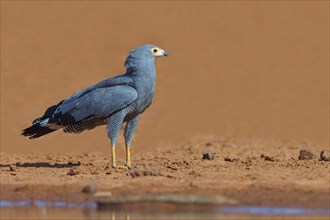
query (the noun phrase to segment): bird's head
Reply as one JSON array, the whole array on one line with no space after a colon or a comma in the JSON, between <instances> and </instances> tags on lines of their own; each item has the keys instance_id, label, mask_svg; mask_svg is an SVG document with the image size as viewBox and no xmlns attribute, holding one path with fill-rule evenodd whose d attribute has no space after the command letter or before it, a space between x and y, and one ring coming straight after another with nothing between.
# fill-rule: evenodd
<instances>
[{"instance_id":1,"label":"bird's head","mask_svg":"<svg viewBox=\"0 0 330 220\"><path fill-rule=\"evenodd\" d=\"M153 62L158 57L164 56L168 56L168 53L159 47L154 45L151 45L147 44L149 45L144 45L136 48L131 51L130 52L125 62L125 67L128 68L138 68L144 66L148 62L152 61Z\"/></svg>"}]
</instances>

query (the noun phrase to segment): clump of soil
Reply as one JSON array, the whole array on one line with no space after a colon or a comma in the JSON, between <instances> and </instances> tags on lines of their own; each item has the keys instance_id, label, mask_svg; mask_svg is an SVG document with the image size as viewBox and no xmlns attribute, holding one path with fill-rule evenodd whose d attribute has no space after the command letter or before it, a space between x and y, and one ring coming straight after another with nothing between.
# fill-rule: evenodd
<instances>
[{"instance_id":1,"label":"clump of soil","mask_svg":"<svg viewBox=\"0 0 330 220\"><path fill-rule=\"evenodd\" d=\"M81 168L77 167L74 167L70 169L67 173L67 175L72 176L77 175L82 173L82 172Z\"/></svg>"},{"instance_id":2,"label":"clump of soil","mask_svg":"<svg viewBox=\"0 0 330 220\"><path fill-rule=\"evenodd\" d=\"M149 176L163 176L161 172L159 171L161 170L155 169L151 170L144 168L135 168L131 170L130 169L130 173L131 177L136 178L136 177Z\"/></svg>"},{"instance_id":3,"label":"clump of soil","mask_svg":"<svg viewBox=\"0 0 330 220\"><path fill-rule=\"evenodd\" d=\"M224 161L229 162L235 162L240 160L238 158L234 158L226 157L225 156Z\"/></svg>"},{"instance_id":4,"label":"clump of soil","mask_svg":"<svg viewBox=\"0 0 330 220\"><path fill-rule=\"evenodd\" d=\"M298 159L301 160L311 160L316 158L314 154L309 150L305 149L301 149L300 152Z\"/></svg>"},{"instance_id":5,"label":"clump of soil","mask_svg":"<svg viewBox=\"0 0 330 220\"><path fill-rule=\"evenodd\" d=\"M261 155L260 157L266 161L274 161L276 160L272 157L262 154Z\"/></svg>"}]
</instances>

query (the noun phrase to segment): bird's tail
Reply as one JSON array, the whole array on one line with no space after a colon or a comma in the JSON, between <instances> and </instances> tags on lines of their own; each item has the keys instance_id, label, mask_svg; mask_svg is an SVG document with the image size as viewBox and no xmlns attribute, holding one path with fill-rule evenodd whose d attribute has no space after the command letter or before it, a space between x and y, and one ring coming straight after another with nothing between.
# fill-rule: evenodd
<instances>
[{"instance_id":1,"label":"bird's tail","mask_svg":"<svg viewBox=\"0 0 330 220\"><path fill-rule=\"evenodd\" d=\"M38 138L49 133L56 131L59 128L54 127L50 127L48 123L48 119L41 120L41 118L38 118L34 120L32 126L29 127L23 130L22 130L21 134L22 136L26 136L30 139Z\"/></svg>"},{"instance_id":2,"label":"bird's tail","mask_svg":"<svg viewBox=\"0 0 330 220\"><path fill-rule=\"evenodd\" d=\"M53 119L53 115L58 107L60 106L63 101L63 99L61 102L48 108L42 117L37 118L32 122L32 126L29 127L23 130L22 130L21 134L22 136L26 136L30 139L38 138L42 136L55 131L58 129L64 127L59 125L58 126L57 120Z\"/></svg>"}]
</instances>

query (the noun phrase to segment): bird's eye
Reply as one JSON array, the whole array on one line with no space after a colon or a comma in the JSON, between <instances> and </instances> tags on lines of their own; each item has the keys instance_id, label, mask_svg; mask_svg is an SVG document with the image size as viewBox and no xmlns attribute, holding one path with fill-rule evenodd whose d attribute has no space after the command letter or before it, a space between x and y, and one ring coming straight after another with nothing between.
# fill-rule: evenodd
<instances>
[{"instance_id":1,"label":"bird's eye","mask_svg":"<svg viewBox=\"0 0 330 220\"><path fill-rule=\"evenodd\" d=\"M154 53L158 53L156 52L159 50L155 49L153 51Z\"/></svg>"}]
</instances>

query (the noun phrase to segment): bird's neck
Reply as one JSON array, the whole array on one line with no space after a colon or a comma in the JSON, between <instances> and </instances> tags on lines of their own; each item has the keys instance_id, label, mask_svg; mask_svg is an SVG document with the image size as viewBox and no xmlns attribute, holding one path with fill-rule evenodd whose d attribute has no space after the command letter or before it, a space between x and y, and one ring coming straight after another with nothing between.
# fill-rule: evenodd
<instances>
[{"instance_id":1,"label":"bird's neck","mask_svg":"<svg viewBox=\"0 0 330 220\"><path fill-rule=\"evenodd\" d=\"M126 61L125 65L127 69L125 74L129 76L138 76L142 74L147 74L148 76L146 77L149 77L153 75L155 75L156 71L155 70L154 60L151 59L143 62L132 62Z\"/></svg>"},{"instance_id":2,"label":"bird's neck","mask_svg":"<svg viewBox=\"0 0 330 220\"><path fill-rule=\"evenodd\" d=\"M156 79L156 73L155 69L154 62L148 62L143 65L145 66L139 66L139 68L134 68L132 67L127 69L126 74L124 74L128 76L134 80L135 87L140 90L140 89L150 91L153 93L155 87Z\"/></svg>"},{"instance_id":3,"label":"bird's neck","mask_svg":"<svg viewBox=\"0 0 330 220\"><path fill-rule=\"evenodd\" d=\"M147 57L142 57L142 58L134 56L131 54L126 60L124 65L127 69L126 73L129 74L133 74L142 69L147 68L153 68L154 70L154 64L155 58L153 57L145 58Z\"/></svg>"},{"instance_id":4,"label":"bird's neck","mask_svg":"<svg viewBox=\"0 0 330 220\"><path fill-rule=\"evenodd\" d=\"M143 65L138 67L140 68L134 68L132 67L127 69L126 74L129 77L133 79L133 87L137 90L138 94L139 94L135 104L137 105L138 112L142 112L151 104L154 94L155 90L156 78L156 73L155 69L154 62L148 62Z\"/></svg>"}]
</instances>

